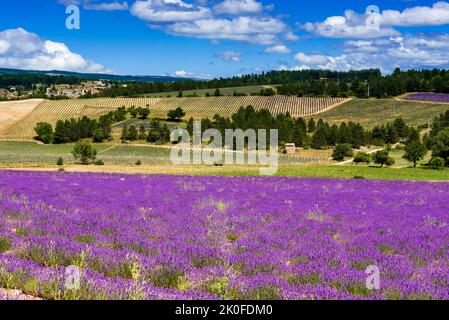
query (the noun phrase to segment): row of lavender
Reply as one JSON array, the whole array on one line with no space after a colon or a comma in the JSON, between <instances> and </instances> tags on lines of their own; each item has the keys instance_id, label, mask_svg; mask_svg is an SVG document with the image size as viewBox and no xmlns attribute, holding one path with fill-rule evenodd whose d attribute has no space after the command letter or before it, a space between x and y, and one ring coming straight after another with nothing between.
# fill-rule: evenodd
<instances>
[{"instance_id":1,"label":"row of lavender","mask_svg":"<svg viewBox=\"0 0 449 320\"><path fill-rule=\"evenodd\" d=\"M437 93L412 93L414 94L410 94L405 97L406 100L419 101L440 102L445 103L449 103L449 94Z\"/></svg>"},{"instance_id":2,"label":"row of lavender","mask_svg":"<svg viewBox=\"0 0 449 320\"><path fill-rule=\"evenodd\" d=\"M449 299L449 183L395 182L254 177L211 177L44 173L2 171L0 178L0 288L21 290L27 294L47 299L428 299ZM77 290L66 289L66 272L67 265L79 266L82 271L81 289ZM380 290L367 290L365 269L370 264L380 269Z\"/></svg>"}]
</instances>

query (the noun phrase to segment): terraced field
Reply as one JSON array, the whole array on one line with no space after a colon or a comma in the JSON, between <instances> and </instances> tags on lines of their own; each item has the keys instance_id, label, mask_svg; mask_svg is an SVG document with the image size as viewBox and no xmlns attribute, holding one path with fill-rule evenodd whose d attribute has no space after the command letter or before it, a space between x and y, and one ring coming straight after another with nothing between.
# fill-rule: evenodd
<instances>
[{"instance_id":1,"label":"terraced field","mask_svg":"<svg viewBox=\"0 0 449 320\"><path fill-rule=\"evenodd\" d=\"M34 136L34 127L39 122L47 122L54 125L57 120L75 118L85 116L96 117L122 106L129 107L133 106L140 107L150 107L152 117L165 117L168 111L180 107L184 109L188 117L200 118L207 117L212 118L216 113L225 116L229 116L236 112L240 107L251 105L257 110L268 109L274 114L289 112L293 117L299 117L315 115L333 108L350 100L339 98L305 98L281 96L265 97L250 96L246 97L212 97L182 98L121 98L111 99L107 98L46 101L40 104L30 113L0 134L0 138L7 139L17 138L26 139Z\"/></svg>"}]
</instances>

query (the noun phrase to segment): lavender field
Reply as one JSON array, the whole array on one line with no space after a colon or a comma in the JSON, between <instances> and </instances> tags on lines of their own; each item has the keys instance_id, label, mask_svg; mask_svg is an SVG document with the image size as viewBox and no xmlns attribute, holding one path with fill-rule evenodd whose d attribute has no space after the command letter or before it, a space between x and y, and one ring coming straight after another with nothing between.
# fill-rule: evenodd
<instances>
[{"instance_id":1,"label":"lavender field","mask_svg":"<svg viewBox=\"0 0 449 320\"><path fill-rule=\"evenodd\" d=\"M47 299L449 299L449 184L439 183L249 177L211 177L44 173L2 171L0 177L0 289L21 289L26 294ZM66 268L71 264L82 269L81 287L78 291L65 288ZM371 264L380 269L380 290L367 290L365 269Z\"/></svg>"},{"instance_id":2,"label":"lavender field","mask_svg":"<svg viewBox=\"0 0 449 320\"><path fill-rule=\"evenodd\" d=\"M449 94L437 93L416 93L408 95L404 98L407 100L419 101L440 102L445 103L449 103Z\"/></svg>"}]
</instances>

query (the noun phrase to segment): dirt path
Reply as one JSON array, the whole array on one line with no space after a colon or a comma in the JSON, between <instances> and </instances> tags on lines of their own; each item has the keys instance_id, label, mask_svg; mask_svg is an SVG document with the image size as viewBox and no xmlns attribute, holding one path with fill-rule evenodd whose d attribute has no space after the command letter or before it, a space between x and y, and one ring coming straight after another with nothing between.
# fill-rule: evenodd
<instances>
[{"instance_id":1,"label":"dirt path","mask_svg":"<svg viewBox=\"0 0 449 320\"><path fill-rule=\"evenodd\" d=\"M354 160L354 158L347 160L340 162L339 162L333 165L339 166L348 165L348 164L352 164ZM377 148L379 149L375 149L367 151L365 152L368 154L373 154L384 149L385 148ZM400 143L397 143L393 145L390 147L393 149Z\"/></svg>"}]
</instances>

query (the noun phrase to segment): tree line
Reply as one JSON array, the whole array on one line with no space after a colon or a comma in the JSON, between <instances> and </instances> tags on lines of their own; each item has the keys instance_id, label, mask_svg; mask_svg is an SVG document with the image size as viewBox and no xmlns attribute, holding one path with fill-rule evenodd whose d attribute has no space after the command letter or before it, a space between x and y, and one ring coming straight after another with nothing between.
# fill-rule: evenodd
<instances>
[{"instance_id":1,"label":"tree line","mask_svg":"<svg viewBox=\"0 0 449 320\"><path fill-rule=\"evenodd\" d=\"M326 78L287 83L277 88L278 93L284 95L309 96L323 96L340 97L355 96L361 98L366 98L370 97L383 98L400 95L409 92L426 92L449 93L449 71L436 69L432 70L424 70L418 71L416 70L402 71L398 68L390 75L383 76L379 75L372 75L365 79L358 78L354 78L350 80L344 80L332 78Z\"/></svg>"}]
</instances>

